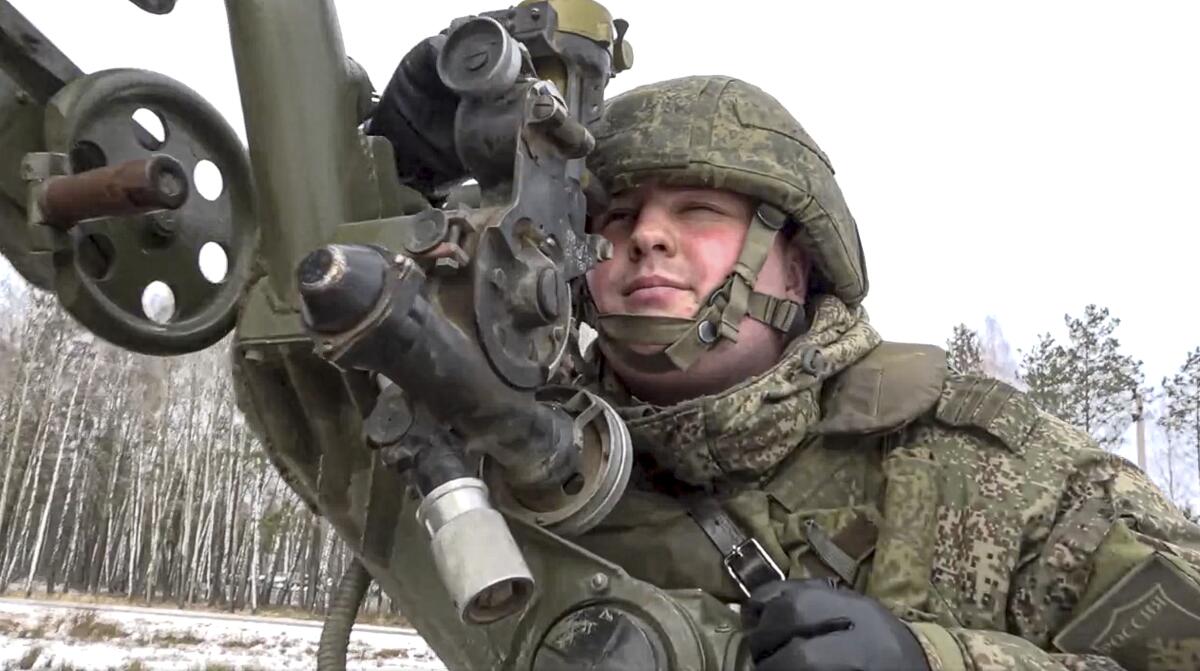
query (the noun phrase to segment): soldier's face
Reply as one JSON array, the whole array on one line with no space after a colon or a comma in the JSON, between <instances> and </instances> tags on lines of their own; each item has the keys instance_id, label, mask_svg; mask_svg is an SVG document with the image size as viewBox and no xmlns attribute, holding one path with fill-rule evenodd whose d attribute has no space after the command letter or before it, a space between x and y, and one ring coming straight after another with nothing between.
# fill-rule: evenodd
<instances>
[{"instance_id":1,"label":"soldier's face","mask_svg":"<svg viewBox=\"0 0 1200 671\"><path fill-rule=\"evenodd\" d=\"M748 197L724 190L671 187L649 184L615 196L608 211L591 221L591 231L605 236L614 246L614 255L611 260L597 265L589 275L589 288L600 312L687 317L694 316L705 299L724 282L736 262L755 207ZM772 252L760 273L755 289L783 297L788 289L781 241Z\"/></svg>"},{"instance_id":2,"label":"soldier's face","mask_svg":"<svg viewBox=\"0 0 1200 671\"><path fill-rule=\"evenodd\" d=\"M588 288L600 312L693 318L704 300L725 281L737 260L756 205L743 195L721 190L667 187L650 184L616 195L607 213L591 221L591 231L605 236L614 246L614 257L589 271ZM783 336L749 317L742 322L737 343L723 341L686 371L642 372L614 359L611 363L618 374L642 400L665 403L695 395L716 392L765 369L777 361L783 347ZM801 251L777 238L759 274L755 290L803 303L806 269ZM631 345L632 350L647 354L662 350L662 345Z\"/></svg>"}]
</instances>

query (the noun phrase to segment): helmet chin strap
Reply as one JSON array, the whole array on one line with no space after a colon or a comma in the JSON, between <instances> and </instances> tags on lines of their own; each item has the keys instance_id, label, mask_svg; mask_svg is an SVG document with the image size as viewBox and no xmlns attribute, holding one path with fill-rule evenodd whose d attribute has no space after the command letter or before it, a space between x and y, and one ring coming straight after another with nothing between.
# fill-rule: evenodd
<instances>
[{"instance_id":1,"label":"helmet chin strap","mask_svg":"<svg viewBox=\"0 0 1200 671\"><path fill-rule=\"evenodd\" d=\"M705 352L713 348L721 339L737 342L741 321L748 316L785 334L791 332L794 322L803 315L801 305L789 300L754 291L754 285L776 237L786 222L786 215L776 208L763 204L758 207L751 222L734 268L722 285L712 292L692 318L614 313L597 314L599 336L609 350L631 365L650 372L686 370ZM631 351L630 345L663 345L665 350L648 355Z\"/></svg>"}]
</instances>

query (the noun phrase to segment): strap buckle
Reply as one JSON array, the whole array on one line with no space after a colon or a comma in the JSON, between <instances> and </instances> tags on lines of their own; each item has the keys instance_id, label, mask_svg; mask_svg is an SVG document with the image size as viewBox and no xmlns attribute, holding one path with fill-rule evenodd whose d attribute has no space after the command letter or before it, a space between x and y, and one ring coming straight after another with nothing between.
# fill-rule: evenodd
<instances>
[{"instance_id":1,"label":"strap buckle","mask_svg":"<svg viewBox=\"0 0 1200 671\"><path fill-rule=\"evenodd\" d=\"M723 300L726 305L730 299L732 288L733 276L730 276L705 299L705 306L710 307L716 307L719 300Z\"/></svg>"},{"instance_id":2,"label":"strap buckle","mask_svg":"<svg viewBox=\"0 0 1200 671\"><path fill-rule=\"evenodd\" d=\"M755 212L756 217L768 228L774 231L779 231L783 229L788 220L788 215L780 209L762 202Z\"/></svg>"},{"instance_id":3,"label":"strap buckle","mask_svg":"<svg viewBox=\"0 0 1200 671\"><path fill-rule=\"evenodd\" d=\"M722 562L727 572L745 596L749 599L753 589L770 582L786 579L786 575L765 551L757 539L751 537L736 546L723 558Z\"/></svg>"}]
</instances>

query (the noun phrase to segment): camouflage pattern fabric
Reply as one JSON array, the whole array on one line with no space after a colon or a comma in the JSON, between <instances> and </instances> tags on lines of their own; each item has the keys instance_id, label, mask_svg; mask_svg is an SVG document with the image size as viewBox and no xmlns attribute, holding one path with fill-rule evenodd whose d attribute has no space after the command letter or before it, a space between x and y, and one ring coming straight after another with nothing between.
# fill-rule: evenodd
<instances>
[{"instance_id":1,"label":"camouflage pattern fabric","mask_svg":"<svg viewBox=\"0 0 1200 671\"><path fill-rule=\"evenodd\" d=\"M669 408L635 405L621 410L638 450L650 455L657 464L688 484L703 486L756 482L803 440L810 426L819 419L819 397L823 380L860 359L882 339L864 318L861 309L851 309L833 295L813 298L813 322L806 333L792 341L775 367L729 391L688 401Z\"/></svg>"},{"instance_id":2,"label":"camouflage pattern fabric","mask_svg":"<svg viewBox=\"0 0 1200 671\"><path fill-rule=\"evenodd\" d=\"M1088 436L1038 409L1022 393L996 380L950 374L930 347L882 343L856 307L869 287L857 228L836 184L829 160L787 110L759 88L729 77L687 77L638 88L608 101L603 119L592 128L598 143L588 165L612 193L646 183L728 189L786 211L815 261L816 324L773 369L726 392L662 409L633 403L610 377L605 392L624 409L638 452L684 483L712 487L727 511L787 572L790 579L836 574L847 584L877 599L910 625L937 671L1200 671L1200 529L1186 519L1134 465L1100 449ZM730 601L740 598L714 549L663 481L643 477L579 544L621 565L632 575L668 589L700 589ZM828 360L829 370L813 365L816 350Z\"/></svg>"},{"instance_id":3,"label":"camouflage pattern fabric","mask_svg":"<svg viewBox=\"0 0 1200 671\"><path fill-rule=\"evenodd\" d=\"M830 433L813 430L814 399L821 417L837 413L835 395L816 393L822 383L796 371L797 343L777 368L724 394L671 408L643 409L633 423L637 444L690 480L765 473L759 484L746 484L720 493L722 505L795 579L824 574L812 529L836 539L866 519L878 530L871 553L850 552L861 560L853 586L883 603L913 627L934 669L977 671L1016 669L1020 671L1193 671L1200 668L1200 595L1200 529L1185 518L1134 465L1097 447L1088 436L1039 409L1021 393L998 380L942 373L940 393L909 408L905 419L890 411L888 424ZM630 491L607 520L580 543L622 565L633 575L668 588L697 587L730 601L739 597L721 569L720 560L678 501L660 491ZM857 365L878 368L863 379L880 379L871 389L900 395L905 386L886 381L905 347L886 343L874 350L894 349L882 363L861 351L878 337L841 315L827 333L842 332L822 345L825 351L850 338L846 360L857 361L824 386L849 378ZM1149 566L1170 566L1171 584L1158 577L1133 592ZM1155 603L1127 594L1166 594ZM800 420L776 412L775 399Z\"/></svg>"},{"instance_id":4,"label":"camouflage pattern fabric","mask_svg":"<svg viewBox=\"0 0 1200 671\"><path fill-rule=\"evenodd\" d=\"M1090 602L1098 600L1141 559L1154 552L1166 553L1190 567L1192 597L1180 595L1185 602L1200 603L1200 529L1188 522L1130 462L1099 449L1085 434L1040 411L1021 394L994 379L951 377L932 421L911 426L883 464L884 472L892 471L880 511L884 520L866 591L908 619L925 622L914 629L943 669L1128 669L1142 671L1200 670L1200 655L1184 661L1153 654L1152 626L1106 656L1089 649L1069 649L1070 655L1054 654L1053 636L1082 619ZM1200 643L1200 621L1193 627L1180 627L1181 637L1157 645L1192 650ZM1093 616L1105 620L1130 603L1112 602Z\"/></svg>"}]
</instances>

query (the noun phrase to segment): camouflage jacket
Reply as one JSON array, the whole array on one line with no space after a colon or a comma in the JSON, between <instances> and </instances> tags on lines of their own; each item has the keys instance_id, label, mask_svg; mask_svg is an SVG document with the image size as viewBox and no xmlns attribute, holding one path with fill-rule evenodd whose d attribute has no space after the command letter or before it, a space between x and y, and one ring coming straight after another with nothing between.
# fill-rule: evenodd
<instances>
[{"instance_id":1,"label":"camouflage jacket","mask_svg":"<svg viewBox=\"0 0 1200 671\"><path fill-rule=\"evenodd\" d=\"M833 575L885 604L914 629L935 670L1200 670L1200 534L1134 465L1097 447L1086 435L1035 407L1023 394L1000 381L948 372L943 351L933 347L884 343L825 383L819 393L820 419L760 478L715 484L718 500L743 529L757 538L791 578ZM740 594L724 572L718 554L678 500L647 481L628 493L605 522L580 541L583 546L624 566L633 575L669 589L698 587L732 603ZM653 451L645 435L634 434L642 452Z\"/></svg>"}]
</instances>

